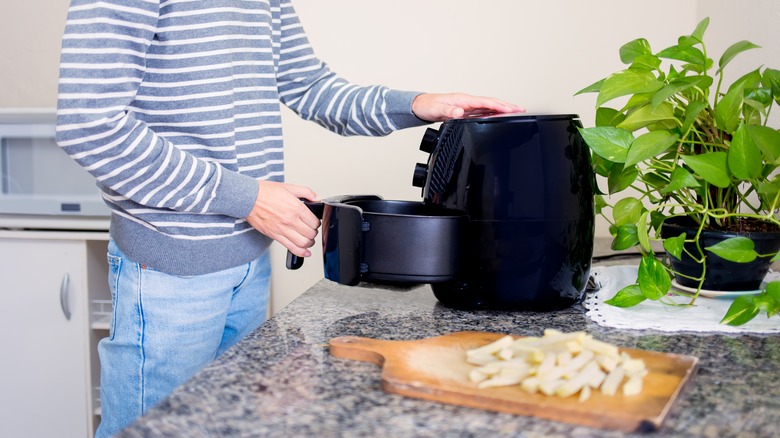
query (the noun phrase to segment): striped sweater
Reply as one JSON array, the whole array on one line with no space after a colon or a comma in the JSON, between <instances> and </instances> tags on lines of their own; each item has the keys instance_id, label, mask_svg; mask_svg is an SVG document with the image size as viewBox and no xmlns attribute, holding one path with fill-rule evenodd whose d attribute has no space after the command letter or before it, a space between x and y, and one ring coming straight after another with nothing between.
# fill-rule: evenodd
<instances>
[{"instance_id":1,"label":"striped sweater","mask_svg":"<svg viewBox=\"0 0 780 438\"><path fill-rule=\"evenodd\" d=\"M283 181L284 173L280 102L304 118L342 135L385 135L397 129L424 124L411 113L411 102L417 93L393 90L380 86L359 86L345 81L315 57L290 0L72 0L62 42L56 140L63 150L94 176L111 211L110 235L131 259L154 269L177 275L197 275L237 266L257 258L271 242L245 221L258 195L257 180Z\"/></svg>"}]
</instances>

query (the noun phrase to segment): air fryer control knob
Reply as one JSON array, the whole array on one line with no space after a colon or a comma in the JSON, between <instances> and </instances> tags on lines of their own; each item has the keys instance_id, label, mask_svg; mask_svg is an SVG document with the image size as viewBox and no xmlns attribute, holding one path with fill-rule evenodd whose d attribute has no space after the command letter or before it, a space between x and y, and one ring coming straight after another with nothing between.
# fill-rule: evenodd
<instances>
[{"instance_id":1,"label":"air fryer control knob","mask_svg":"<svg viewBox=\"0 0 780 438\"><path fill-rule=\"evenodd\" d=\"M431 128L427 128L424 134L420 144L420 150L427 153L431 153L437 144L439 139L439 131L435 129Z\"/></svg>"},{"instance_id":2,"label":"air fryer control knob","mask_svg":"<svg viewBox=\"0 0 780 438\"><path fill-rule=\"evenodd\" d=\"M426 164L418 163L415 166L412 184L414 187L418 187L423 188L426 182L428 171L428 167Z\"/></svg>"}]
</instances>

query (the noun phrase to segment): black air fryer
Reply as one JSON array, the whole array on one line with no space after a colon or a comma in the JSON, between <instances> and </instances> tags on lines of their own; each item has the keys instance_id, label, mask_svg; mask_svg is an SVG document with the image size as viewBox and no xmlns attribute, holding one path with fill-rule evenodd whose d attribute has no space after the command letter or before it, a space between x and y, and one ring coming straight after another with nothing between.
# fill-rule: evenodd
<instances>
[{"instance_id":1,"label":"black air fryer","mask_svg":"<svg viewBox=\"0 0 780 438\"><path fill-rule=\"evenodd\" d=\"M579 119L574 115L486 115L442 122L439 130L428 128L419 147L430 155L427 164L417 164L412 184L423 189L423 202L385 201L379 196L339 196L309 206L322 220L322 238L325 278L352 286L361 282L430 283L437 298L444 305L463 309L544 310L566 307L579 300L587 283L592 257L595 220L593 198L595 183L588 150L578 131ZM303 261L289 253L287 266L295 270Z\"/></svg>"},{"instance_id":2,"label":"black air fryer","mask_svg":"<svg viewBox=\"0 0 780 438\"><path fill-rule=\"evenodd\" d=\"M568 306L579 299L587 283L592 259L595 219L593 199L595 183L588 150L577 129L581 125L576 115L498 115L488 117L451 120L443 123L438 131L428 128L419 149L431 153L427 164L418 164L415 170L413 184L423 188L424 204L465 212L469 219L459 261L461 269L455 280L433 284L434 295L445 305L461 308L525 309L550 309Z\"/></svg>"}]
</instances>

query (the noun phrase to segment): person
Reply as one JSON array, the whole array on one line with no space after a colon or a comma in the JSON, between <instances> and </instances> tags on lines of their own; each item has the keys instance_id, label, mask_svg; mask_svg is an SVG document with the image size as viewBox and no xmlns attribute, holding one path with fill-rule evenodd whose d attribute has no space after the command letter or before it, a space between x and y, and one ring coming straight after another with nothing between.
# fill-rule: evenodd
<instances>
[{"instance_id":1,"label":"person","mask_svg":"<svg viewBox=\"0 0 780 438\"><path fill-rule=\"evenodd\" d=\"M341 135L383 136L393 131L480 112L517 112L523 109L498 99L459 93L437 94L395 90L382 86L361 86L346 81L315 56L290 0L226 0L205 2L186 0L71 0L62 40L56 138L61 148L95 178L111 214L108 255L113 314L108 337L99 341L102 417L96 436L109 436L122 429L264 321L269 295L269 245L275 240L297 256L309 256L320 222L300 200L318 200L313 189L284 182L281 103L302 117Z\"/></svg>"}]
</instances>

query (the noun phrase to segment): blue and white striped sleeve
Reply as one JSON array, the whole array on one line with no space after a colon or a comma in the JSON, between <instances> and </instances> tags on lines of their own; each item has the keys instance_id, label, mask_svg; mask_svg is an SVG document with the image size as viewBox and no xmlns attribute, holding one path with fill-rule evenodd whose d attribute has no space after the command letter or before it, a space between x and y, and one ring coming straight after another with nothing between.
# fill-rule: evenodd
<instances>
[{"instance_id":1,"label":"blue and white striped sleeve","mask_svg":"<svg viewBox=\"0 0 780 438\"><path fill-rule=\"evenodd\" d=\"M145 74L147 53L157 30L160 6L159 0L73 0L70 6L62 42L56 139L61 148L97 179L98 183L120 196L153 208L200 213L214 213L243 218L250 212L257 193L257 183L253 178L228 170L216 164L196 157L176 147L135 116L130 108Z\"/></svg>"},{"instance_id":2,"label":"blue and white striped sleeve","mask_svg":"<svg viewBox=\"0 0 780 438\"><path fill-rule=\"evenodd\" d=\"M279 28L281 35L281 45L277 67L278 86L282 102L306 120L311 120L340 135L362 135L377 136L386 135L398 129L423 125L427 123L415 117L411 110L412 101L418 92L392 90L384 86L361 86L349 82L332 71L315 56L292 4L288 1L282 1Z\"/></svg>"}]
</instances>

